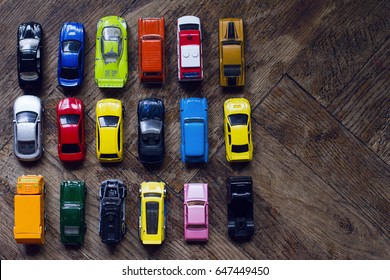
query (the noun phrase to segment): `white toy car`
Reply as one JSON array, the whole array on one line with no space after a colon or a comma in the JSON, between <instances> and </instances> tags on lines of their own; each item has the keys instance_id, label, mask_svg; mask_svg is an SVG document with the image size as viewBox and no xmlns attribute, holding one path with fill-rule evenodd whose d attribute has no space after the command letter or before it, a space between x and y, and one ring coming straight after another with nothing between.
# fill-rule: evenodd
<instances>
[{"instance_id":1,"label":"white toy car","mask_svg":"<svg viewBox=\"0 0 390 280\"><path fill-rule=\"evenodd\" d=\"M26 95L16 98L13 109L14 137L14 151L17 158L22 161L33 161L37 160L41 157L43 152L42 141L42 122L41 124L43 110L40 98L32 95Z\"/></svg>"},{"instance_id":2,"label":"white toy car","mask_svg":"<svg viewBox=\"0 0 390 280\"><path fill-rule=\"evenodd\" d=\"M203 79L203 72L202 49L202 37L200 19L194 16L182 16L177 21L177 41L178 63L178 77L179 81L198 81Z\"/></svg>"}]
</instances>

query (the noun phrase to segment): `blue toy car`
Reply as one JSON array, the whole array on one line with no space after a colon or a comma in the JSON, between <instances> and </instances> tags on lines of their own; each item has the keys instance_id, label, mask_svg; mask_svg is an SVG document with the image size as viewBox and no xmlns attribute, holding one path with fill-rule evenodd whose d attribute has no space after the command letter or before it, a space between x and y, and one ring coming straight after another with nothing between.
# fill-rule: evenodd
<instances>
[{"instance_id":1,"label":"blue toy car","mask_svg":"<svg viewBox=\"0 0 390 280\"><path fill-rule=\"evenodd\" d=\"M206 98L187 98L185 99L181 99L180 105L181 127L181 149L182 161L186 163L204 163L208 161L208 107Z\"/></svg>"},{"instance_id":2,"label":"blue toy car","mask_svg":"<svg viewBox=\"0 0 390 280\"><path fill-rule=\"evenodd\" d=\"M83 24L78 22L67 22L63 24L60 35L59 44L58 67L58 82L60 86L67 87L73 87L80 86L83 80L84 70L84 53L85 31Z\"/></svg>"}]
</instances>

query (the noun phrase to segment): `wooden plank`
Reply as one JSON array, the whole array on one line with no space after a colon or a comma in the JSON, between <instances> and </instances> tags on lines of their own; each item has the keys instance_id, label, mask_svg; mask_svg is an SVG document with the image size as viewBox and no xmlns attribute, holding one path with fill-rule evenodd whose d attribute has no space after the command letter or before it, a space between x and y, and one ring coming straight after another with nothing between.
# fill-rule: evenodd
<instances>
[{"instance_id":1,"label":"wooden plank","mask_svg":"<svg viewBox=\"0 0 390 280\"><path fill-rule=\"evenodd\" d=\"M255 110L254 119L274 137L305 164L346 201L351 212L361 216L375 227L377 235L389 238L390 234L389 220L390 206L389 200L390 168L367 148L363 143L358 140L297 84L290 77L285 76L271 92L269 97Z\"/></svg>"},{"instance_id":2,"label":"wooden plank","mask_svg":"<svg viewBox=\"0 0 390 280\"><path fill-rule=\"evenodd\" d=\"M287 71L292 77L326 107L331 103L333 99L341 93L354 76L380 48L388 37L388 31L390 27L390 5L389 1L351 1L353 2L334 3L334 11L329 17L325 19L321 27L322 31L317 38L313 39L308 48L305 48L297 57L295 61Z\"/></svg>"},{"instance_id":3,"label":"wooden plank","mask_svg":"<svg viewBox=\"0 0 390 280\"><path fill-rule=\"evenodd\" d=\"M355 135L360 139L383 160L390 166L390 95L389 91L390 71L390 42L388 39L382 47L359 72L351 81L346 89L329 105L328 110L350 130Z\"/></svg>"}]
</instances>

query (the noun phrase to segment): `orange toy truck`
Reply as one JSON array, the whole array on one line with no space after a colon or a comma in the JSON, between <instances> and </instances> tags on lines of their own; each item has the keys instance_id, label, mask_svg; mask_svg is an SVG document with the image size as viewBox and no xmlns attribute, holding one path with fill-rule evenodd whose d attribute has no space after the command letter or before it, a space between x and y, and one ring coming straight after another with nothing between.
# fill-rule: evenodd
<instances>
[{"instance_id":1,"label":"orange toy truck","mask_svg":"<svg viewBox=\"0 0 390 280\"><path fill-rule=\"evenodd\" d=\"M163 83L165 78L165 71L164 66L165 62L164 39L165 41L164 26L164 17L158 18L139 18L138 23L138 48L139 70L140 81L150 83Z\"/></svg>"},{"instance_id":2,"label":"orange toy truck","mask_svg":"<svg viewBox=\"0 0 390 280\"><path fill-rule=\"evenodd\" d=\"M37 244L42 245L46 239L44 238L45 230L44 194L45 192L44 179L42 175L25 175L18 178L16 189L16 194L14 197L14 236L16 243L23 244Z\"/></svg>"}]
</instances>

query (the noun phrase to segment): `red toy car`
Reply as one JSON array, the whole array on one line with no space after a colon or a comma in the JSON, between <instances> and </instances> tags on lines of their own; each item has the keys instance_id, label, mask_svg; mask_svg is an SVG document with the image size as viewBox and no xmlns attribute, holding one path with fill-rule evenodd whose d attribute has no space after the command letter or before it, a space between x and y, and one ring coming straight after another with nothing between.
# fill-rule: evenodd
<instances>
[{"instance_id":1,"label":"red toy car","mask_svg":"<svg viewBox=\"0 0 390 280\"><path fill-rule=\"evenodd\" d=\"M75 162L82 161L85 156L86 144L85 146L84 123L84 104L80 99L74 98L65 98L60 101L57 106L58 139L58 154L61 161L66 162Z\"/></svg>"},{"instance_id":2,"label":"red toy car","mask_svg":"<svg viewBox=\"0 0 390 280\"><path fill-rule=\"evenodd\" d=\"M203 79L203 72L202 49L202 37L200 19L194 16L182 16L177 21L177 35L178 67L178 78L180 82L187 81L198 81Z\"/></svg>"}]
</instances>

